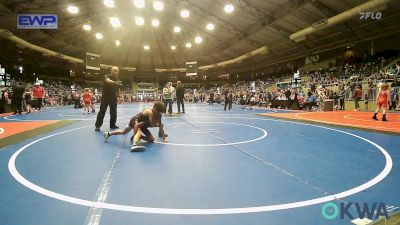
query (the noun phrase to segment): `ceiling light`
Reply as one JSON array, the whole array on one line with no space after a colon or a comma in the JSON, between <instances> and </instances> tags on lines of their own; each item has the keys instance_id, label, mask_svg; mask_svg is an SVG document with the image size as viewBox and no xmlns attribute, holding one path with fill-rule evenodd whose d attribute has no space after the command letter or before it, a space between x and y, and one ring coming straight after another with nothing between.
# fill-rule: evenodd
<instances>
[{"instance_id":1,"label":"ceiling light","mask_svg":"<svg viewBox=\"0 0 400 225\"><path fill-rule=\"evenodd\" d=\"M172 45L171 48L171 50L176 50L176 46L174 45Z\"/></svg>"},{"instance_id":2,"label":"ceiling light","mask_svg":"<svg viewBox=\"0 0 400 225\"><path fill-rule=\"evenodd\" d=\"M182 10L180 13L181 17L184 18L188 18L190 14L190 12L189 11L185 9L186 10Z\"/></svg>"},{"instance_id":3,"label":"ceiling light","mask_svg":"<svg viewBox=\"0 0 400 225\"><path fill-rule=\"evenodd\" d=\"M212 31L210 30L214 30L215 26L214 24L210 23L208 25L207 23L206 29Z\"/></svg>"},{"instance_id":4,"label":"ceiling light","mask_svg":"<svg viewBox=\"0 0 400 225\"><path fill-rule=\"evenodd\" d=\"M119 44L121 44L119 40L116 40L115 43L117 47L121 45Z\"/></svg>"},{"instance_id":5,"label":"ceiling light","mask_svg":"<svg viewBox=\"0 0 400 225\"><path fill-rule=\"evenodd\" d=\"M173 29L175 33L177 33L181 32L181 28L178 26L174 26L174 29Z\"/></svg>"},{"instance_id":6,"label":"ceiling light","mask_svg":"<svg viewBox=\"0 0 400 225\"><path fill-rule=\"evenodd\" d=\"M160 23L159 20L155 19L153 19L151 23L153 25L151 26L158 27Z\"/></svg>"},{"instance_id":7,"label":"ceiling light","mask_svg":"<svg viewBox=\"0 0 400 225\"><path fill-rule=\"evenodd\" d=\"M69 10L67 11L73 14L77 14L79 12L79 8L75 6L68 6L67 10Z\"/></svg>"},{"instance_id":8,"label":"ceiling light","mask_svg":"<svg viewBox=\"0 0 400 225\"><path fill-rule=\"evenodd\" d=\"M83 27L83 28L85 31L89 31L93 28L90 27L92 26L88 24L84 24Z\"/></svg>"},{"instance_id":9,"label":"ceiling light","mask_svg":"<svg viewBox=\"0 0 400 225\"><path fill-rule=\"evenodd\" d=\"M193 45L189 42L184 45L188 48L191 48L192 46Z\"/></svg>"},{"instance_id":10,"label":"ceiling light","mask_svg":"<svg viewBox=\"0 0 400 225\"><path fill-rule=\"evenodd\" d=\"M145 0L134 0L133 3L134 3L135 7L140 8L144 8L145 6Z\"/></svg>"},{"instance_id":11,"label":"ceiling light","mask_svg":"<svg viewBox=\"0 0 400 225\"><path fill-rule=\"evenodd\" d=\"M149 50L150 48L150 46L149 45L145 45L143 46L145 50Z\"/></svg>"},{"instance_id":12,"label":"ceiling light","mask_svg":"<svg viewBox=\"0 0 400 225\"><path fill-rule=\"evenodd\" d=\"M104 0L103 2L106 7L111 8L115 7L114 1L112 0Z\"/></svg>"},{"instance_id":13,"label":"ceiling light","mask_svg":"<svg viewBox=\"0 0 400 225\"><path fill-rule=\"evenodd\" d=\"M121 23L118 17L111 17L110 20L111 25L114 27L121 27Z\"/></svg>"},{"instance_id":14,"label":"ceiling light","mask_svg":"<svg viewBox=\"0 0 400 225\"><path fill-rule=\"evenodd\" d=\"M142 26L144 23L144 19L141 17L135 17L135 23L140 26Z\"/></svg>"},{"instance_id":15,"label":"ceiling light","mask_svg":"<svg viewBox=\"0 0 400 225\"><path fill-rule=\"evenodd\" d=\"M100 40L101 38L102 40L103 36L101 33L97 33L96 32L95 37Z\"/></svg>"},{"instance_id":16,"label":"ceiling light","mask_svg":"<svg viewBox=\"0 0 400 225\"><path fill-rule=\"evenodd\" d=\"M203 39L201 38L203 37L197 36L195 38L195 43L198 44L202 43Z\"/></svg>"},{"instance_id":17,"label":"ceiling light","mask_svg":"<svg viewBox=\"0 0 400 225\"><path fill-rule=\"evenodd\" d=\"M157 11L163 11L164 7L164 6L163 2L159 1L155 1L154 3L153 1L153 8Z\"/></svg>"},{"instance_id":18,"label":"ceiling light","mask_svg":"<svg viewBox=\"0 0 400 225\"><path fill-rule=\"evenodd\" d=\"M234 10L234 6L231 4L227 4L226 6L225 4L224 11L227 13L232 13Z\"/></svg>"}]
</instances>

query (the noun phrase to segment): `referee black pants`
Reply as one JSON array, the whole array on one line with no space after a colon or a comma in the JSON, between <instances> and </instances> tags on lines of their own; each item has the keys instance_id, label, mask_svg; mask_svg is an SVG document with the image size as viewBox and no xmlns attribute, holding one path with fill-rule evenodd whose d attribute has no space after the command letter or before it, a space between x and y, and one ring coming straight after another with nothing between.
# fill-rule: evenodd
<instances>
[{"instance_id":1,"label":"referee black pants","mask_svg":"<svg viewBox=\"0 0 400 225\"><path fill-rule=\"evenodd\" d=\"M97 115L96 123L95 124L96 128L100 128L102 126L106 111L108 106L110 107L110 127L114 127L116 126L117 114L117 99L111 99L113 100L107 99L102 99L101 102L100 106L100 110L98 114Z\"/></svg>"}]
</instances>

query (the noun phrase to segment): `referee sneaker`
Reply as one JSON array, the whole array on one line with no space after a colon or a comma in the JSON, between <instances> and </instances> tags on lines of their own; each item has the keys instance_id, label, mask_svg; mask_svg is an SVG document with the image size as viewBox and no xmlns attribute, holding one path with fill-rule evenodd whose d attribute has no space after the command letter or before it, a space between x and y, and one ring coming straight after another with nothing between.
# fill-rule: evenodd
<instances>
[{"instance_id":1,"label":"referee sneaker","mask_svg":"<svg viewBox=\"0 0 400 225\"><path fill-rule=\"evenodd\" d=\"M116 125L117 115L117 100L120 95L120 88L119 88L122 84L118 77L119 71L118 67L114 66L111 69L111 75L105 75L105 78L103 82L103 87L101 101L100 108L95 125L95 131L100 131L100 127L102 126L104 117L108 106L110 107L110 129L116 129L120 128Z\"/></svg>"}]
</instances>

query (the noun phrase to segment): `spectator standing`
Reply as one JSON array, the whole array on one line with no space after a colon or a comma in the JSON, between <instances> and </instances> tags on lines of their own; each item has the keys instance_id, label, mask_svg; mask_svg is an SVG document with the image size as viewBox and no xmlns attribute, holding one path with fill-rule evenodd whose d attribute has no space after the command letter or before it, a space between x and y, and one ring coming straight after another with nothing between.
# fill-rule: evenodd
<instances>
[{"instance_id":1,"label":"spectator standing","mask_svg":"<svg viewBox=\"0 0 400 225\"><path fill-rule=\"evenodd\" d=\"M12 91L11 102L14 116L16 113L22 114L23 101L23 97L25 89L22 85L17 82L13 86Z\"/></svg>"},{"instance_id":2,"label":"spectator standing","mask_svg":"<svg viewBox=\"0 0 400 225\"><path fill-rule=\"evenodd\" d=\"M337 111L339 107L339 103L338 105L339 101L339 96L336 91L335 93L334 91L333 95L334 105L333 109L335 110L333 111Z\"/></svg>"},{"instance_id":3,"label":"spectator standing","mask_svg":"<svg viewBox=\"0 0 400 225\"><path fill-rule=\"evenodd\" d=\"M180 107L182 104L182 113L185 113L184 102L184 91L185 93L184 87L181 82L182 81L177 81L176 94L178 110L178 113L181 113Z\"/></svg>"},{"instance_id":4,"label":"spectator standing","mask_svg":"<svg viewBox=\"0 0 400 225\"><path fill-rule=\"evenodd\" d=\"M368 110L368 102L369 104L368 94L365 94L364 97L365 110Z\"/></svg>"},{"instance_id":5,"label":"spectator standing","mask_svg":"<svg viewBox=\"0 0 400 225\"><path fill-rule=\"evenodd\" d=\"M172 83L170 82L168 82L165 86L163 90L163 94L164 104L165 110L167 110L167 105L168 107L168 111L169 115L172 115L172 101L174 92L174 88L172 87Z\"/></svg>"},{"instance_id":6,"label":"spectator standing","mask_svg":"<svg viewBox=\"0 0 400 225\"><path fill-rule=\"evenodd\" d=\"M8 90L6 89L1 91L0 102L0 113L5 113L6 111L6 105L7 105L9 100L8 95Z\"/></svg>"},{"instance_id":7,"label":"spectator standing","mask_svg":"<svg viewBox=\"0 0 400 225\"><path fill-rule=\"evenodd\" d=\"M398 93L393 87L391 90L390 96L391 94L391 101L392 101L389 109L391 110L392 109L394 110L396 107L398 99Z\"/></svg>"},{"instance_id":8,"label":"spectator standing","mask_svg":"<svg viewBox=\"0 0 400 225\"><path fill-rule=\"evenodd\" d=\"M90 89L91 97L91 102L90 106L92 110L92 111L90 112L95 113L95 106L97 99L95 95L93 94L91 90Z\"/></svg>"},{"instance_id":9,"label":"spectator standing","mask_svg":"<svg viewBox=\"0 0 400 225\"><path fill-rule=\"evenodd\" d=\"M229 90L226 86L223 91L224 99L224 108L225 112L227 108L229 102L228 101Z\"/></svg>"},{"instance_id":10,"label":"spectator standing","mask_svg":"<svg viewBox=\"0 0 400 225\"><path fill-rule=\"evenodd\" d=\"M359 101L361 100L362 96L362 91L360 87L360 85L357 85L355 89L354 96L355 106L355 110L359 110L360 106L359 105Z\"/></svg>"},{"instance_id":11,"label":"spectator standing","mask_svg":"<svg viewBox=\"0 0 400 225\"><path fill-rule=\"evenodd\" d=\"M41 83L36 83L33 88L33 96L37 101L36 106L35 108L39 111L41 110L43 102L44 94L45 96L45 91Z\"/></svg>"},{"instance_id":12,"label":"spectator standing","mask_svg":"<svg viewBox=\"0 0 400 225\"><path fill-rule=\"evenodd\" d=\"M376 95L375 92L376 94L375 86L373 82L371 80L368 85L369 91L369 98L370 96L372 100L374 100Z\"/></svg>"},{"instance_id":13,"label":"spectator standing","mask_svg":"<svg viewBox=\"0 0 400 225\"><path fill-rule=\"evenodd\" d=\"M233 91L231 90L230 89L227 97L228 107L229 112L232 108L233 98Z\"/></svg>"},{"instance_id":14,"label":"spectator standing","mask_svg":"<svg viewBox=\"0 0 400 225\"><path fill-rule=\"evenodd\" d=\"M31 113L31 103L32 95L30 89L27 88L25 91L24 95L25 107L27 114Z\"/></svg>"},{"instance_id":15,"label":"spectator standing","mask_svg":"<svg viewBox=\"0 0 400 225\"><path fill-rule=\"evenodd\" d=\"M74 104L74 108L76 109L81 107L82 106L81 103L80 98L81 100L81 95L79 91L75 91L74 95L73 93Z\"/></svg>"},{"instance_id":16,"label":"spectator standing","mask_svg":"<svg viewBox=\"0 0 400 225\"><path fill-rule=\"evenodd\" d=\"M214 101L214 93L212 89L209 96L209 105L213 105Z\"/></svg>"}]
</instances>

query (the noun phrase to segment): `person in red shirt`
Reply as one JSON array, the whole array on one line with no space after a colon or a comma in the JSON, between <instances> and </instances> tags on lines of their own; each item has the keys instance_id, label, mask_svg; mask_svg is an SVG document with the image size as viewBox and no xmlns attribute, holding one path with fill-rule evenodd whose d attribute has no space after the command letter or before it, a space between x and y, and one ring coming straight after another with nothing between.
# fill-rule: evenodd
<instances>
[{"instance_id":1,"label":"person in red shirt","mask_svg":"<svg viewBox=\"0 0 400 225\"><path fill-rule=\"evenodd\" d=\"M382 116L382 121L387 121L386 116L388 106L390 106L391 102L390 98L390 94L388 90L388 84L384 83L381 87L381 90L380 90L376 100L377 105L377 109L376 109L373 117L372 118L372 119L377 120L377 115L381 109L381 107L383 111L382 112L383 118Z\"/></svg>"},{"instance_id":2,"label":"person in red shirt","mask_svg":"<svg viewBox=\"0 0 400 225\"><path fill-rule=\"evenodd\" d=\"M83 114L87 113L88 114L90 113L89 108L90 110L91 103L92 93L91 95L90 90L89 88L85 88L85 90L83 94L83 97L84 107L85 105Z\"/></svg>"},{"instance_id":3,"label":"person in red shirt","mask_svg":"<svg viewBox=\"0 0 400 225\"><path fill-rule=\"evenodd\" d=\"M44 95L45 93L44 89L41 84L37 83L36 83L33 89L33 97L38 100L37 101L36 110L37 108L39 112L41 108L42 107Z\"/></svg>"}]
</instances>

